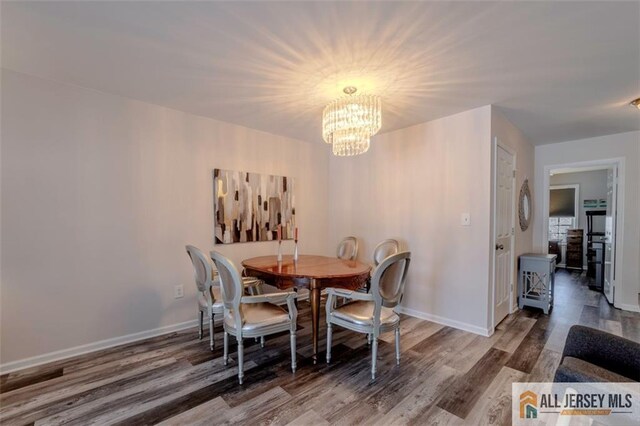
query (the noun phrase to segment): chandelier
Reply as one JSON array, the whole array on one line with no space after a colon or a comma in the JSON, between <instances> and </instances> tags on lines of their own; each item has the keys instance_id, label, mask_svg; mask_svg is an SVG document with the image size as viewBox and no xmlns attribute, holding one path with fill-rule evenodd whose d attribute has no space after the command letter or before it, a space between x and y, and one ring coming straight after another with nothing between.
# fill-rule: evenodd
<instances>
[{"instance_id":1,"label":"chandelier","mask_svg":"<svg viewBox=\"0 0 640 426\"><path fill-rule=\"evenodd\" d=\"M361 94L355 95L357 88L350 86L343 89L346 95L333 101L324 108L323 115L323 139L332 145L333 154L337 156L351 156L365 153L370 147L370 137L377 133L381 127L381 102L379 96Z\"/></svg>"}]
</instances>

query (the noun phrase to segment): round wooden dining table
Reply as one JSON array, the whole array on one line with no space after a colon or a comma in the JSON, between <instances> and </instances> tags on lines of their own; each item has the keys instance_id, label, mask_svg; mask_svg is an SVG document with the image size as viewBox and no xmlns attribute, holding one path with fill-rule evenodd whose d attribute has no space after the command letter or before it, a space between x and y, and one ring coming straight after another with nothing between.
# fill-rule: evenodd
<instances>
[{"instance_id":1,"label":"round wooden dining table","mask_svg":"<svg viewBox=\"0 0 640 426\"><path fill-rule=\"evenodd\" d=\"M363 287L369 277L371 266L355 260L345 260L331 257L311 255L300 255L297 261L293 261L293 256L289 255L283 256L282 261L278 262L276 255L250 258L243 261L242 265L247 275L259 278L280 289L286 289L296 287L308 288L310 292L310 298L312 325L313 361L317 363L318 343L318 330L320 309L321 289L329 287L343 288L353 290Z\"/></svg>"}]
</instances>

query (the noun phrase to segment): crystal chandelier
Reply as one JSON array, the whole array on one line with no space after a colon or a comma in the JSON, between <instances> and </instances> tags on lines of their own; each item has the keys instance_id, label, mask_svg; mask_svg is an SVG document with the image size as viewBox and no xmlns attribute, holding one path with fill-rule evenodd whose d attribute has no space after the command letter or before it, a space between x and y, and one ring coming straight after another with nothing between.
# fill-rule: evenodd
<instances>
[{"instance_id":1,"label":"crystal chandelier","mask_svg":"<svg viewBox=\"0 0 640 426\"><path fill-rule=\"evenodd\" d=\"M360 94L355 96L356 88L350 86L343 89L346 95L328 104L323 111L323 139L332 145L333 154L337 156L349 156L363 154L369 149L370 137L377 133L381 127L381 102L379 96Z\"/></svg>"}]
</instances>

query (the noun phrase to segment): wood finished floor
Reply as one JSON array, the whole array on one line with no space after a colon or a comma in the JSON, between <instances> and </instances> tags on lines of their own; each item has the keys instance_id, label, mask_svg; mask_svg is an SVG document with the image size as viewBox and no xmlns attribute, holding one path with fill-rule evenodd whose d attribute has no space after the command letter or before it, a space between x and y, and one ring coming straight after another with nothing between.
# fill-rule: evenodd
<instances>
[{"instance_id":1,"label":"wood finished floor","mask_svg":"<svg viewBox=\"0 0 640 426\"><path fill-rule=\"evenodd\" d=\"M312 365L311 360L309 306L301 301L298 337L298 372L291 374L287 334L270 337L264 349L250 340L245 343L245 385L238 386L234 361L226 368L222 363L222 334L217 326L217 348L212 354L205 339L199 342L195 328L13 373L0 377L0 423L13 425L30 424L241 424L319 425L334 424L431 424L511 424L511 383L517 381L550 381L556 369L569 327L574 324L585 324L640 342L640 314L621 311L610 307L601 294L588 290L584 276L558 271L556 304L550 315L545 316L539 310L525 309L505 318L492 337L488 338L406 316L402 318L402 363L395 366L393 334L383 335L379 346L378 378L373 384L369 381L370 352L364 336L335 328L332 364Z\"/></svg>"}]
</instances>

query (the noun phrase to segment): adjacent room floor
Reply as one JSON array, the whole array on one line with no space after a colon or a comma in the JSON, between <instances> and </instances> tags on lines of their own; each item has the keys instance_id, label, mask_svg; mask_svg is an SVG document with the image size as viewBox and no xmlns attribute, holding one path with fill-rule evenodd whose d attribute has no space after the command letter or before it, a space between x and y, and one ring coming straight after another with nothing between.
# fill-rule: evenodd
<instances>
[{"instance_id":1,"label":"adjacent room floor","mask_svg":"<svg viewBox=\"0 0 640 426\"><path fill-rule=\"evenodd\" d=\"M402 363L396 367L392 334L382 335L377 381L370 383L370 353L365 336L338 329L334 333L334 350L332 364L313 365L311 361L309 305L301 301L298 338L299 368L294 375L290 370L288 334L269 338L264 349L252 341L245 343L245 385L237 385L235 362L226 367L222 364L222 334L217 326L216 351L210 353L207 339L198 341L196 328L1 376L0 422L7 424L105 424L109 423L140 424L164 422L168 424L225 424L511 424L511 383L515 381L550 381L558 364L568 329L573 324L587 324L640 342L640 314L621 311L610 307L601 294L589 290L584 275L558 270L556 304L550 315L546 316L539 310L525 309L510 316L501 323L493 336L486 338L445 326L405 316L402 323Z\"/></svg>"}]
</instances>

